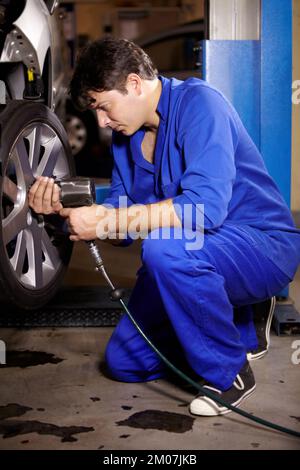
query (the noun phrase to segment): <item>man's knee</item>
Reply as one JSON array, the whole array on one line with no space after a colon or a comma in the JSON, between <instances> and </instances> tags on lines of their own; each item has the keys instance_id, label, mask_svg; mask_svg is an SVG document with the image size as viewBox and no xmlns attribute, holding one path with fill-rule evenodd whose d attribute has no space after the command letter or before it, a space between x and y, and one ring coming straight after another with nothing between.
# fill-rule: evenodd
<instances>
[{"instance_id":1,"label":"man's knee","mask_svg":"<svg viewBox=\"0 0 300 470\"><path fill-rule=\"evenodd\" d=\"M168 228L168 230L164 229L159 229L153 230L143 242L141 255L143 263L150 271L155 270L164 271L171 268L173 264L178 258L183 256L183 251L181 248L182 240L176 239L175 240L173 231Z\"/></svg>"},{"instance_id":2,"label":"man's knee","mask_svg":"<svg viewBox=\"0 0 300 470\"><path fill-rule=\"evenodd\" d=\"M129 380L128 371L124 362L124 357L121 356L112 341L110 340L107 345L105 352L105 362L106 368L110 376L116 380L124 382L132 382Z\"/></svg>"},{"instance_id":3,"label":"man's knee","mask_svg":"<svg viewBox=\"0 0 300 470\"><path fill-rule=\"evenodd\" d=\"M207 252L204 248L194 251L193 250L189 251L186 245L188 243L187 239L182 237L182 231L171 229L171 232L164 229L156 229L143 241L141 257L144 265L150 272L167 272L176 270L179 272L185 269L189 264L193 265L197 265L197 270L200 274L200 270L214 269L213 261Z\"/></svg>"},{"instance_id":4,"label":"man's knee","mask_svg":"<svg viewBox=\"0 0 300 470\"><path fill-rule=\"evenodd\" d=\"M149 357L149 353L145 352L141 354L136 354L131 350L126 351L125 347L120 347L115 339L113 335L107 345L105 352L105 361L107 370L110 376L116 380L123 382L143 382L163 377L164 375L160 367L158 358ZM152 356L156 356L154 352Z\"/></svg>"}]
</instances>

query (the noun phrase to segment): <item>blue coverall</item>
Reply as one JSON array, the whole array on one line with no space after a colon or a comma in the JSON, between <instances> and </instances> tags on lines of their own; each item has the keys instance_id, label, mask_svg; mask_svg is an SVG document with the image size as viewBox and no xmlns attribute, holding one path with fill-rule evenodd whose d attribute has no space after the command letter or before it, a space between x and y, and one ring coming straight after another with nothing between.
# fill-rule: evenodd
<instances>
[{"instance_id":1,"label":"blue coverall","mask_svg":"<svg viewBox=\"0 0 300 470\"><path fill-rule=\"evenodd\" d=\"M176 238L176 228L171 229L171 239L164 239L164 229L158 229L142 242L142 266L129 302L129 308L144 331L167 357L179 365L183 361L197 374L221 390L229 389L245 362L246 351L257 348L257 340L253 323L251 304L261 301L276 294L292 280L300 260L300 231L295 228L290 212L273 180L269 175L259 152L242 123L236 111L221 93L202 80L191 78L184 82L159 76L162 83L162 91L157 109L160 118L153 165L143 157L141 147L145 129L141 128L130 137L114 132L112 147L114 162L111 190L105 203L118 207L118 196L128 196L128 205L138 203L152 203L172 197L178 216L186 224L179 209L188 203L193 205L194 210L186 232L198 229L196 204L204 204L204 245L202 249L187 251L185 239ZM109 372L117 380L129 382L147 381L165 376L166 368L134 327L127 315L123 315L108 343L105 356Z\"/></svg>"}]
</instances>

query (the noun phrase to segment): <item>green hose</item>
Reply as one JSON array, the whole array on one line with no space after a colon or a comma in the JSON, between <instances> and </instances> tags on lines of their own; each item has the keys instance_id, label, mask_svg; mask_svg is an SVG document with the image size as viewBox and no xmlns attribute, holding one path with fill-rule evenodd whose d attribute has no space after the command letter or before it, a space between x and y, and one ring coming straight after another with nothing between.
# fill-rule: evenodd
<instances>
[{"instance_id":1,"label":"green hose","mask_svg":"<svg viewBox=\"0 0 300 470\"><path fill-rule=\"evenodd\" d=\"M171 363L155 346L148 338L142 330L131 314L128 308L121 297L119 301L125 311L139 332L143 337L149 345L157 354L167 366L188 383L193 386L199 391L219 404L242 416L255 422L262 425L281 432L300 438L300 432L281 426L263 419L250 414L238 408L227 403L223 400L215 395L207 389L203 387L190 378Z\"/></svg>"}]
</instances>

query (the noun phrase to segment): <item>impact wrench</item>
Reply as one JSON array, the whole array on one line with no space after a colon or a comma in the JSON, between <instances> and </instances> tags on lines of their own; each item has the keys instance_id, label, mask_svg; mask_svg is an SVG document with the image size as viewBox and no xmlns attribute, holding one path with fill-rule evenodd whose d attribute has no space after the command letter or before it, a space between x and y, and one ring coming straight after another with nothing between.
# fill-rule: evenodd
<instances>
[{"instance_id":1,"label":"impact wrench","mask_svg":"<svg viewBox=\"0 0 300 470\"><path fill-rule=\"evenodd\" d=\"M226 402L190 378L184 373L177 368L165 357L147 337L135 320L123 300L123 290L115 287L107 273L96 242L93 240L86 242L96 265L96 270L100 272L104 277L107 283L112 290L110 296L112 301L118 301L144 339L166 365L174 372L200 392L217 403L244 417L262 425L300 438L300 432L281 426L250 414ZM60 201L64 208L73 208L85 206L89 206L95 203L96 197L95 186L92 180L88 178L78 177L68 178L55 181L60 188Z\"/></svg>"}]
</instances>

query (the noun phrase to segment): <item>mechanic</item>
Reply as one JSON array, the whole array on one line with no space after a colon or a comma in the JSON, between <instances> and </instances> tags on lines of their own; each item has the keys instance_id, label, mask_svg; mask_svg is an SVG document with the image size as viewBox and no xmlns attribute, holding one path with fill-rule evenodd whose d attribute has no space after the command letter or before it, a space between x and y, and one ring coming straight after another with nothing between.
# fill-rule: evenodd
<instances>
[{"instance_id":1,"label":"mechanic","mask_svg":"<svg viewBox=\"0 0 300 470\"><path fill-rule=\"evenodd\" d=\"M78 60L70 86L71 97L77 106L96 109L99 126L112 128L112 149L114 164L110 194L103 205L63 210L59 200L59 189L52 178L39 177L30 190L29 204L38 213L58 212L67 219L72 241L104 238L104 227L99 231L99 222L116 217L115 231L121 240L111 242L129 245L128 227L133 218L129 209L141 207L145 209L135 216L135 223L141 232L149 232L142 245L142 263L129 303L130 309L143 330L169 359L191 369L196 376L205 380L206 386L232 405L238 405L255 390L255 379L247 358L259 347L253 320L253 304L270 307L270 299L292 280L300 260L300 231L295 228L290 212L274 182L267 171L261 155L245 129L236 111L220 92L204 81L194 78L181 81L160 76L146 53L134 43L123 39L106 38L92 43L83 50ZM111 377L123 382L143 382L166 376L166 368L135 328L126 314L115 329L106 348L105 358ZM190 411L195 415L213 416L230 411L199 393L191 402ZM186 249L190 233L203 233L204 245L197 249ZM120 196L127 197L127 206L120 205ZM186 206L193 208L189 216L184 216ZM170 218L163 217L167 206Z\"/></svg>"}]
</instances>

